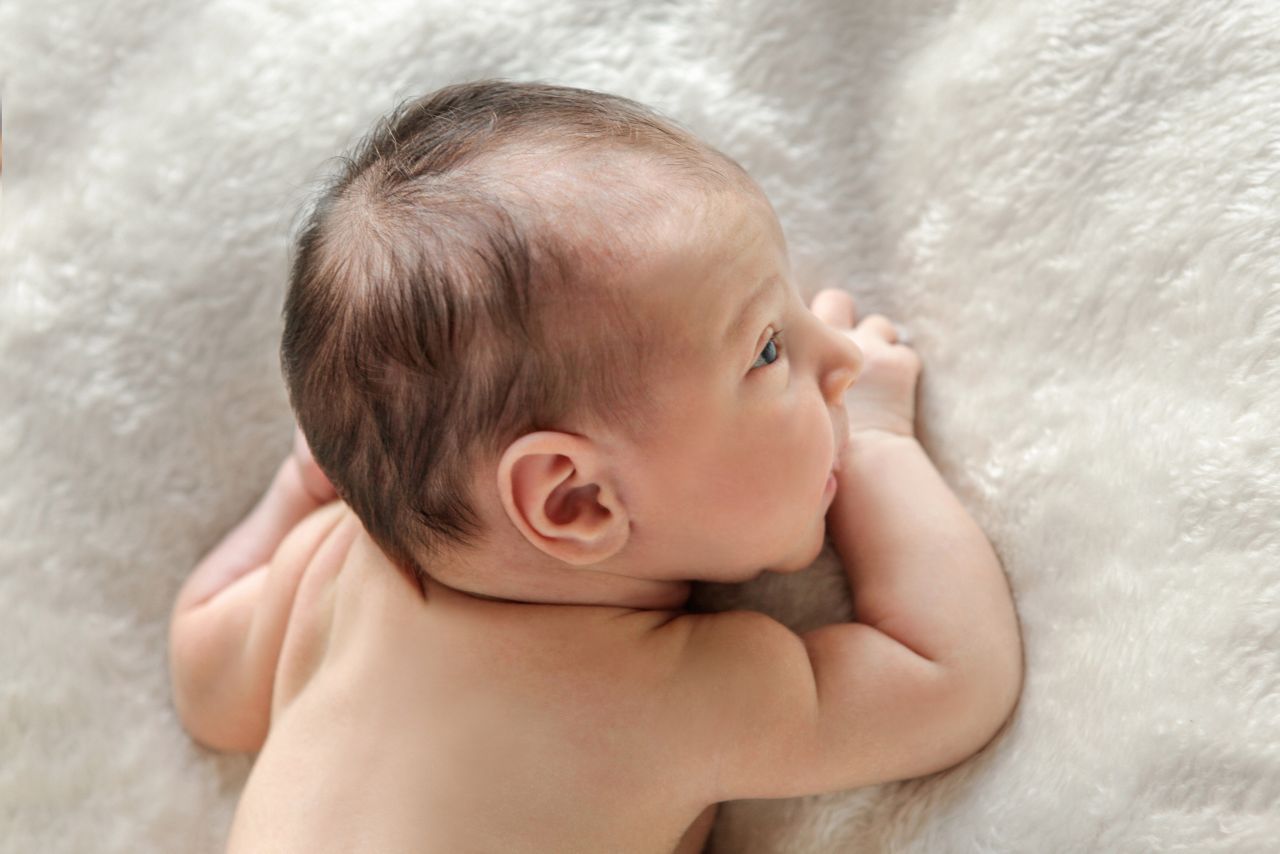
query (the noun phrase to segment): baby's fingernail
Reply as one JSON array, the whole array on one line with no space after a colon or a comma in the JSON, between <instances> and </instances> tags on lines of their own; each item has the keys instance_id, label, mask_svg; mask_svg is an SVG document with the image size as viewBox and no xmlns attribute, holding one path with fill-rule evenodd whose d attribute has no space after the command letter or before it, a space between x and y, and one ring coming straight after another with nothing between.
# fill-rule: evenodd
<instances>
[{"instance_id":1,"label":"baby's fingernail","mask_svg":"<svg viewBox=\"0 0 1280 854\"><path fill-rule=\"evenodd\" d=\"M910 341L910 334L906 327L900 324L894 323L895 329L898 339L898 343L904 345L908 345Z\"/></svg>"}]
</instances>

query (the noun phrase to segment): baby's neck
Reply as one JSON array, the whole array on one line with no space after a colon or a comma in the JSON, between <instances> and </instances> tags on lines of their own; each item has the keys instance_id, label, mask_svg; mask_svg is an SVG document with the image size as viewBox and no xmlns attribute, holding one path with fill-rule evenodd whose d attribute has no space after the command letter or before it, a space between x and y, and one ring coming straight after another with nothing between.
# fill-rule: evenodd
<instances>
[{"instance_id":1,"label":"baby's neck","mask_svg":"<svg viewBox=\"0 0 1280 854\"><path fill-rule=\"evenodd\" d=\"M452 592L488 600L532 604L586 605L644 610L683 610L691 592L691 580L655 579L589 567L573 567L515 543L490 543L477 549L441 554L423 564L429 574L427 595L434 584L445 596Z\"/></svg>"},{"instance_id":2,"label":"baby's neck","mask_svg":"<svg viewBox=\"0 0 1280 854\"><path fill-rule=\"evenodd\" d=\"M454 592L486 600L531 604L555 604L615 607L642 610L678 610L684 607L690 595L691 583L687 581L659 581L599 573L593 577L591 583L580 583L576 585L551 585L539 580L524 584L514 582L473 585L466 579L446 583L429 578L427 596L431 596L432 588L445 587Z\"/></svg>"}]
</instances>

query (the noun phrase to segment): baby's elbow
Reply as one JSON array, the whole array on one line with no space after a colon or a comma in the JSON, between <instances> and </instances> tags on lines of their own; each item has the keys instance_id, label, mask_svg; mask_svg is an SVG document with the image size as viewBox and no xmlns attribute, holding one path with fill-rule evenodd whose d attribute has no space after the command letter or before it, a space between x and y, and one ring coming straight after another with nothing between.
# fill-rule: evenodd
<instances>
[{"instance_id":1,"label":"baby's elbow","mask_svg":"<svg viewBox=\"0 0 1280 854\"><path fill-rule=\"evenodd\" d=\"M261 748L265 739L265 729L255 721L243 719L238 720L212 714L196 700L174 693L173 704L179 722L190 739L207 750L224 753L257 753Z\"/></svg>"},{"instance_id":2,"label":"baby's elbow","mask_svg":"<svg viewBox=\"0 0 1280 854\"><path fill-rule=\"evenodd\" d=\"M964 726L968 731L966 758L984 750L999 736L1013 716L1020 699L1023 683L1023 667L1020 648L1016 657L1010 657L1002 662L988 662L988 667L954 675L963 686L960 690L965 698Z\"/></svg>"},{"instance_id":3,"label":"baby's elbow","mask_svg":"<svg viewBox=\"0 0 1280 854\"><path fill-rule=\"evenodd\" d=\"M1020 700L1024 683L1025 668L1024 651L1019 632L1015 629L1012 643L1008 646L1004 659L1004 666L997 680L997 691L1002 700L998 705L999 715L999 722L996 727L997 732L1013 715Z\"/></svg>"},{"instance_id":4,"label":"baby's elbow","mask_svg":"<svg viewBox=\"0 0 1280 854\"><path fill-rule=\"evenodd\" d=\"M974 752L980 752L999 736L1013 716L1020 700L1023 684L1024 670L1020 646L1016 656L1003 667L996 668L984 692L985 696L980 707L985 723L981 740Z\"/></svg>"},{"instance_id":5,"label":"baby's elbow","mask_svg":"<svg viewBox=\"0 0 1280 854\"><path fill-rule=\"evenodd\" d=\"M170 700L179 724L191 739L206 749L228 753L254 753L260 750L266 734L266 718L255 707L245 704L228 702L227 678L224 674L209 667L209 659L199 654L198 635L189 635L180 623L171 629L169 647Z\"/></svg>"}]
</instances>

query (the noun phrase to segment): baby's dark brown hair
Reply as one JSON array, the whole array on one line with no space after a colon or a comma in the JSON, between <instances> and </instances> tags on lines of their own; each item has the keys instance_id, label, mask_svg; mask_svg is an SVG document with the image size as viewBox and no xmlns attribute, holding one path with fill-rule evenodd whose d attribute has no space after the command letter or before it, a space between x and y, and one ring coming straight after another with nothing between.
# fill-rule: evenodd
<instances>
[{"instance_id":1,"label":"baby's dark brown hair","mask_svg":"<svg viewBox=\"0 0 1280 854\"><path fill-rule=\"evenodd\" d=\"M710 192L749 182L740 166L676 123L633 100L589 90L538 83L484 80L454 85L399 104L361 139L305 212L295 248L284 312L281 362L291 406L316 460L383 552L422 589L432 558L447 546L475 547L485 534L471 491L474 467L529 431L562 429L571 416L633 438L650 428L656 333L611 280L608 261L629 257L620 247L587 248L601 224L676 201L676 184ZM556 201L569 199L535 180L558 159L626 152L674 177L669 185L640 188L623 177L606 181L590 223Z\"/></svg>"}]
</instances>

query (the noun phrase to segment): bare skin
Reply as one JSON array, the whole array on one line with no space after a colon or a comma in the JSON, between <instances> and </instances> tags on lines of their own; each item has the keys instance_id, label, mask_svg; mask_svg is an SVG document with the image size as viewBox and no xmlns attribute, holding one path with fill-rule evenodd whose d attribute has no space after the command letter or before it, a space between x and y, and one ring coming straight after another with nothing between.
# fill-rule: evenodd
<instances>
[{"instance_id":1,"label":"bare skin","mask_svg":"<svg viewBox=\"0 0 1280 854\"><path fill-rule=\"evenodd\" d=\"M766 202L744 197L692 224L672 222L671 248L642 270L654 307L669 306L673 352L682 358L666 389L665 428L644 448L587 429L522 436L478 476L483 511L496 533L484 553L435 564L425 601L385 558L315 466L302 439L256 511L196 568L175 605L170 643L175 705L192 737L214 749L259 752L232 826L229 851L650 852L702 852L720 801L746 797L785 797L893 779L895 761L920 774L953 764L979 744L906 733L917 722L889 704L863 713L868 742L890 759L828 740L859 725L815 710L814 672L799 639L761 615L696 615L683 612L691 579L730 581L806 568L818 554L849 446L882 435L911 437L916 364L904 359L888 320L874 315L854 329L855 309L848 295L826 290L806 307L789 278L780 230ZM961 682L917 657L910 708L946 708ZM775 281L726 342L726 327L759 283ZM928 743L928 760L896 747L896 737ZM818 674L825 692L837 698L840 681ZM774 340L785 324L786 351Z\"/></svg>"},{"instance_id":2,"label":"bare skin","mask_svg":"<svg viewBox=\"0 0 1280 854\"><path fill-rule=\"evenodd\" d=\"M345 504L336 501L313 512L290 535L277 555L278 572L303 555L314 555L303 569L271 696L271 728L237 809L229 851L625 851L693 854L702 850L714 811L705 757L680 721L678 704L654 702L668 690L687 690L670 676L678 667L687 631L670 623L677 613L623 608L526 605L484 600L432 583L425 603L376 548ZM447 651L447 655L406 655L406 649ZM677 842L696 823L695 834Z\"/></svg>"}]
</instances>

